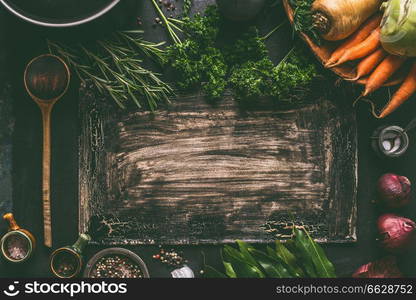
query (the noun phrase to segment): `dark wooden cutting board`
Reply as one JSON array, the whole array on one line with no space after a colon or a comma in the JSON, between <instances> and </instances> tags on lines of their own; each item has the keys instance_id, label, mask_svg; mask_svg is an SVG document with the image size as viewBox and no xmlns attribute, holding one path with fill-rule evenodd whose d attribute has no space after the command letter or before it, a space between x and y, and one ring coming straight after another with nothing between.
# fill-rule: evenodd
<instances>
[{"instance_id":1,"label":"dark wooden cutting board","mask_svg":"<svg viewBox=\"0 0 416 300\"><path fill-rule=\"evenodd\" d=\"M350 107L335 104L328 100L318 100L305 106L287 110L278 110L267 104L256 104L256 109L242 106L230 96L215 104L207 103L201 95L177 97L172 104L156 113L144 112L128 112L113 108L109 100L96 98L90 90L82 88L80 108L81 123L80 146L80 231L89 231L95 241L107 244L136 244L149 243L180 244L225 243L240 239L252 242L266 242L275 238L263 228L272 228L274 233L283 238L290 234L288 227L293 223L307 225L314 237L321 241L342 242L355 240L357 161L355 116Z\"/></svg>"}]
</instances>

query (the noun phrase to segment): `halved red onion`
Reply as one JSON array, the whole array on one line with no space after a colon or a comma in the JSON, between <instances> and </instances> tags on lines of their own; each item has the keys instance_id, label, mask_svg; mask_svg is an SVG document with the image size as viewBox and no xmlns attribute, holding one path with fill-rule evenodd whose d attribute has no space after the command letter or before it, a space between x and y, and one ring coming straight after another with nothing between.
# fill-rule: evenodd
<instances>
[{"instance_id":1,"label":"halved red onion","mask_svg":"<svg viewBox=\"0 0 416 300\"><path fill-rule=\"evenodd\" d=\"M398 216L394 214L385 214L380 216L377 223L379 235L380 242L382 247L386 250L392 252L402 252L410 248L414 244L416 235L416 223L409 219L404 217Z\"/></svg>"}]
</instances>

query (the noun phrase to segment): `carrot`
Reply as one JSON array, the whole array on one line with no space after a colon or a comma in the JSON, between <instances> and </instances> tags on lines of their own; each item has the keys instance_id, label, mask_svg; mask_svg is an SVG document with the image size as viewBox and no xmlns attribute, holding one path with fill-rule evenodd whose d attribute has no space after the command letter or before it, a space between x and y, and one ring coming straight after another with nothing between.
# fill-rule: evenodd
<instances>
[{"instance_id":1,"label":"carrot","mask_svg":"<svg viewBox=\"0 0 416 300\"><path fill-rule=\"evenodd\" d=\"M377 67L368 79L365 87L365 91L363 92L362 96L366 96L379 88L399 69L406 59L406 57L396 56L392 55L388 55Z\"/></svg>"},{"instance_id":2,"label":"carrot","mask_svg":"<svg viewBox=\"0 0 416 300\"><path fill-rule=\"evenodd\" d=\"M336 63L326 66L327 67L331 68L352 60L355 60L366 56L370 54L376 50L380 45L380 30L381 29L377 28L362 42L346 50Z\"/></svg>"},{"instance_id":3,"label":"carrot","mask_svg":"<svg viewBox=\"0 0 416 300\"><path fill-rule=\"evenodd\" d=\"M379 49L372 53L372 54L365 58L358 64L356 73L356 77L348 79L346 80L355 81L361 78L366 75L370 74L387 55L387 53L381 48L379 48Z\"/></svg>"},{"instance_id":4,"label":"carrot","mask_svg":"<svg viewBox=\"0 0 416 300\"><path fill-rule=\"evenodd\" d=\"M404 81L400 87L393 96L389 102L383 109L378 118L383 118L387 116L393 112L416 92L416 63L414 63L409 73Z\"/></svg>"},{"instance_id":5,"label":"carrot","mask_svg":"<svg viewBox=\"0 0 416 300\"><path fill-rule=\"evenodd\" d=\"M371 33L375 29L380 25L381 19L381 15L377 15L371 18L366 22L351 36L342 43L331 55L329 59L324 66L330 65L337 62L345 52L348 49L360 43L366 39Z\"/></svg>"}]
</instances>

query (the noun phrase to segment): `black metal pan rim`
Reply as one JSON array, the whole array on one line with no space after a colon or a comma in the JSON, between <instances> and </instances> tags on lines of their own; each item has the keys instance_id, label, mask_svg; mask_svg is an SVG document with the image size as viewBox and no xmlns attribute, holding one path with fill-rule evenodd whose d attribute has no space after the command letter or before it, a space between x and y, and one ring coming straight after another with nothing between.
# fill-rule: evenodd
<instances>
[{"instance_id":1,"label":"black metal pan rim","mask_svg":"<svg viewBox=\"0 0 416 300\"><path fill-rule=\"evenodd\" d=\"M24 14L25 13L20 12L10 5L7 0L0 0L0 3L9 11L18 17L26 21L37 25L49 27L68 27L77 26L94 20L105 14L109 11L116 5L121 1L119 0L114 0L102 9L99 11L93 14L75 21L65 22L60 23L54 22L49 22L38 20L34 18Z\"/></svg>"}]
</instances>

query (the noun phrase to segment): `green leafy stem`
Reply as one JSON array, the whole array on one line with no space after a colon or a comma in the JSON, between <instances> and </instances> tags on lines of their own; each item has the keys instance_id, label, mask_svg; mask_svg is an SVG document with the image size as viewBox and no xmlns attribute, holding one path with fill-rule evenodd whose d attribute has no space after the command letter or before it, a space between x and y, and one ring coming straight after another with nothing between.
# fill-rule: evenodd
<instances>
[{"instance_id":1,"label":"green leafy stem","mask_svg":"<svg viewBox=\"0 0 416 300\"><path fill-rule=\"evenodd\" d=\"M274 248L267 246L265 251L258 250L251 245L243 241L237 240L238 249L227 245L223 249L221 253L224 268L224 272L219 271L210 266L205 265L203 275L207 278L311 278L336 278L335 270L333 265L327 257L322 247L313 240L305 228L293 226L293 238L283 243L276 240Z\"/></svg>"}]
</instances>

